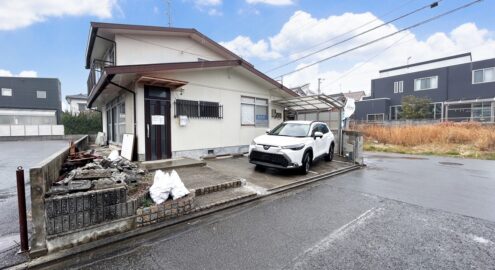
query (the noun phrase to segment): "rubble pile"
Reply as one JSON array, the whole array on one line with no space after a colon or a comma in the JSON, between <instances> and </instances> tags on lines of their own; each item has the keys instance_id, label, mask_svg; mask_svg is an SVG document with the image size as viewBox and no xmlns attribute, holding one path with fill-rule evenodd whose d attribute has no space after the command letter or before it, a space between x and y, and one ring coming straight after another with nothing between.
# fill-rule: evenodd
<instances>
[{"instance_id":1,"label":"rubble pile","mask_svg":"<svg viewBox=\"0 0 495 270\"><path fill-rule=\"evenodd\" d=\"M68 158L62 166L60 181L55 182L48 193L50 195L59 195L76 192L114 188L124 186L126 187L135 185L145 176L145 171L141 169L135 164L119 156L117 151L113 152L106 158L95 155L94 150L86 152L78 152L70 153Z\"/></svg>"}]
</instances>

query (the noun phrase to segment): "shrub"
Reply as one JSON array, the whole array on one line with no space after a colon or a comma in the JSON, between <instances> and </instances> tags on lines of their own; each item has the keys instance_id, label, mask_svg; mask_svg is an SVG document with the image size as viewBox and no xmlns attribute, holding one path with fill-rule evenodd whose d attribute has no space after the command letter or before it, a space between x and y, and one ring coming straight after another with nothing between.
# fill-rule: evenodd
<instances>
[{"instance_id":1,"label":"shrub","mask_svg":"<svg viewBox=\"0 0 495 270\"><path fill-rule=\"evenodd\" d=\"M98 132L102 131L102 118L99 112L90 111L88 112L84 112L77 115L72 115L67 112L63 112L61 116L61 121L64 126L65 130L65 134L95 134Z\"/></svg>"}]
</instances>

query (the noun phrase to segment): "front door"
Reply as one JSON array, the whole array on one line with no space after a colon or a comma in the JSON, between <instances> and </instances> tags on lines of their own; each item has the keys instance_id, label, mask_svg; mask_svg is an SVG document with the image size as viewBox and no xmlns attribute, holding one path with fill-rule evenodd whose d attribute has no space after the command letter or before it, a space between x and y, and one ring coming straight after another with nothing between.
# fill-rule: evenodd
<instances>
[{"instance_id":1,"label":"front door","mask_svg":"<svg viewBox=\"0 0 495 270\"><path fill-rule=\"evenodd\" d=\"M144 89L145 93L145 117L146 149L146 160L158 160L171 158L171 149L170 102L170 88L150 86L145 85Z\"/></svg>"}]
</instances>

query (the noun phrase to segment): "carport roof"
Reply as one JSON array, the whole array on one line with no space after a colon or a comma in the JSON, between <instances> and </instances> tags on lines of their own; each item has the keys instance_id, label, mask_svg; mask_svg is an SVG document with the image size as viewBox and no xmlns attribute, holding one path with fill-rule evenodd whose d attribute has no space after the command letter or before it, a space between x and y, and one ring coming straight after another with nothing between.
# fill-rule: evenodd
<instances>
[{"instance_id":1,"label":"carport roof","mask_svg":"<svg viewBox=\"0 0 495 270\"><path fill-rule=\"evenodd\" d=\"M335 108L339 109L343 108L345 104L333 98L329 95L319 94L321 95L315 95L298 97L280 100L273 101L273 103L277 104L284 107L289 110L297 111L308 110L327 110Z\"/></svg>"}]
</instances>

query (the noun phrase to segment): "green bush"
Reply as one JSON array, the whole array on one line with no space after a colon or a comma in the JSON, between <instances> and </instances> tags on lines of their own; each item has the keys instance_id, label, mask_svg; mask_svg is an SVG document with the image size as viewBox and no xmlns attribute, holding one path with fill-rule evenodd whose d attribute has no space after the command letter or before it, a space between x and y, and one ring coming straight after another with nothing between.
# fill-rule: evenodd
<instances>
[{"instance_id":1,"label":"green bush","mask_svg":"<svg viewBox=\"0 0 495 270\"><path fill-rule=\"evenodd\" d=\"M94 111L87 112L81 113L77 115L72 115L67 112L63 112L61 116L61 121L65 128L65 134L95 134L102 131L102 122L101 113Z\"/></svg>"}]
</instances>

